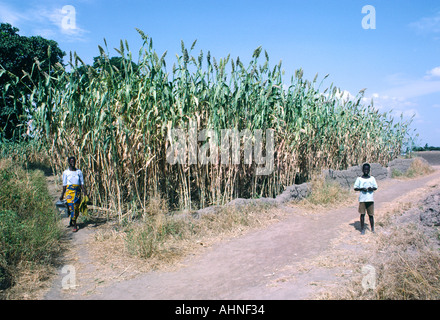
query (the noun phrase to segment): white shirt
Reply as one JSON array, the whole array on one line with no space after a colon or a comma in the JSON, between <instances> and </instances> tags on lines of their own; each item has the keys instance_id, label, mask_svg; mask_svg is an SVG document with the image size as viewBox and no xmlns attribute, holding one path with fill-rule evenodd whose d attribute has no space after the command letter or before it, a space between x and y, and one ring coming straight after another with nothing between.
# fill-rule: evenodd
<instances>
[{"instance_id":1,"label":"white shirt","mask_svg":"<svg viewBox=\"0 0 440 320\"><path fill-rule=\"evenodd\" d=\"M361 189L364 188L370 188L368 187L374 188L378 188L376 181L374 177L371 176L367 179L360 177L357 178L355 183L354 186L355 190L357 188ZM361 191L359 197L359 202L374 202L373 193L373 191L369 191L365 192L366 191Z\"/></svg>"},{"instance_id":2,"label":"white shirt","mask_svg":"<svg viewBox=\"0 0 440 320\"><path fill-rule=\"evenodd\" d=\"M63 177L62 175L63 181L63 186L72 185L83 185L84 183L83 175L81 170L77 169L76 171L72 171L68 169L63 172Z\"/></svg>"}]
</instances>

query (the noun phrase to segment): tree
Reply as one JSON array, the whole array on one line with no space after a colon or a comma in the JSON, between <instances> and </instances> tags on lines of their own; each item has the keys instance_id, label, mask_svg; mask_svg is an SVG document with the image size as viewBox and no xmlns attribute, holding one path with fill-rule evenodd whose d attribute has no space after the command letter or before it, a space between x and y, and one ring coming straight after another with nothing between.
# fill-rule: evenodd
<instances>
[{"instance_id":1,"label":"tree","mask_svg":"<svg viewBox=\"0 0 440 320\"><path fill-rule=\"evenodd\" d=\"M40 36L27 37L18 35L19 29L3 22L0 26L0 95L2 98L0 102L0 136L9 139L16 139L20 138L19 133L16 129L19 124L23 124L27 119L21 100L22 94L29 94L34 80L38 79L38 74L39 70L49 73L50 67L58 63L63 64L63 57L65 54L59 47L56 41L46 39ZM39 69L33 67L36 61L40 62Z\"/></svg>"}]
</instances>

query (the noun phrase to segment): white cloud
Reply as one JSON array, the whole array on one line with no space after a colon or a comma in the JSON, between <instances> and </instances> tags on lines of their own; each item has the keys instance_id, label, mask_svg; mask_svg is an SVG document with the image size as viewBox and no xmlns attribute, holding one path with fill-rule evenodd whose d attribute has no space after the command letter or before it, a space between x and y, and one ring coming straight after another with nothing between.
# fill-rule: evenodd
<instances>
[{"instance_id":1,"label":"white cloud","mask_svg":"<svg viewBox=\"0 0 440 320\"><path fill-rule=\"evenodd\" d=\"M370 94L364 98L364 103L368 103L372 100L375 108L382 112L388 112L388 114L397 120L402 116L405 121L412 119L412 128L417 128L417 132L425 135L431 139L437 139L434 133L434 128L430 128L438 117L438 112L440 105L437 100L430 100L433 102L427 102L431 97L435 98L440 94L440 67L434 67L417 78L411 77L403 73L397 73L386 77L389 87L377 92Z\"/></svg>"},{"instance_id":2,"label":"white cloud","mask_svg":"<svg viewBox=\"0 0 440 320\"><path fill-rule=\"evenodd\" d=\"M416 80L409 84L398 87L393 88L386 90L383 94L394 97L399 97L404 99L408 99L422 96L440 92L440 80L432 81L425 80L421 80Z\"/></svg>"},{"instance_id":3,"label":"white cloud","mask_svg":"<svg viewBox=\"0 0 440 320\"><path fill-rule=\"evenodd\" d=\"M355 98L356 97L349 92L350 91L344 90L342 91L338 89L335 93L335 96L340 99L343 100L354 100Z\"/></svg>"},{"instance_id":4,"label":"white cloud","mask_svg":"<svg viewBox=\"0 0 440 320\"><path fill-rule=\"evenodd\" d=\"M63 21L66 17L67 13L61 8L49 9L41 8L35 13L39 16L41 21L45 20L50 21L52 25L57 27L57 31L64 36L63 41L82 41L87 31L79 27L75 20L75 25L71 25L71 27L67 28L63 25Z\"/></svg>"},{"instance_id":5,"label":"white cloud","mask_svg":"<svg viewBox=\"0 0 440 320\"><path fill-rule=\"evenodd\" d=\"M390 87L380 92L380 98L394 97L398 99L405 100L436 93L440 93L440 66L438 66L426 71L424 76L419 78L411 78L407 75L403 73L399 73L388 75L385 79Z\"/></svg>"},{"instance_id":6,"label":"white cloud","mask_svg":"<svg viewBox=\"0 0 440 320\"><path fill-rule=\"evenodd\" d=\"M7 22L20 29L24 28L28 29L31 33L59 41L84 41L88 31L79 27L77 21L73 28L66 28L63 25L63 20L66 16L67 13L62 11L63 6L49 8L40 6L34 7L29 7L23 10L18 10L9 5L0 2L0 20L3 22Z\"/></svg>"},{"instance_id":7,"label":"white cloud","mask_svg":"<svg viewBox=\"0 0 440 320\"><path fill-rule=\"evenodd\" d=\"M0 3L0 21L5 23L9 23L14 26L15 26L19 23L18 22L24 19L26 19L26 16L21 13L16 11L12 9L4 3Z\"/></svg>"},{"instance_id":8,"label":"white cloud","mask_svg":"<svg viewBox=\"0 0 440 320\"><path fill-rule=\"evenodd\" d=\"M374 104L374 106L378 109L403 109L412 108L416 106L416 104L404 98L405 97L391 96L386 94L382 94L374 93L369 97L364 97L365 101L369 101L373 100Z\"/></svg>"},{"instance_id":9,"label":"white cloud","mask_svg":"<svg viewBox=\"0 0 440 320\"><path fill-rule=\"evenodd\" d=\"M439 11L436 15L422 18L417 21L410 23L410 27L414 29L418 32L422 34L439 33L440 33L440 13Z\"/></svg>"},{"instance_id":10,"label":"white cloud","mask_svg":"<svg viewBox=\"0 0 440 320\"><path fill-rule=\"evenodd\" d=\"M436 67L428 71L427 74L428 80L431 77L440 77L440 66L438 67Z\"/></svg>"},{"instance_id":11,"label":"white cloud","mask_svg":"<svg viewBox=\"0 0 440 320\"><path fill-rule=\"evenodd\" d=\"M385 95L381 95L376 93L369 97L365 97L365 103L370 103L373 99L373 105L375 109L379 110L380 113L387 112L392 118L398 119L402 116L404 120L412 119L416 123L423 123L423 119L420 113L417 109L418 105L410 100L407 100L401 97L393 97Z\"/></svg>"}]
</instances>

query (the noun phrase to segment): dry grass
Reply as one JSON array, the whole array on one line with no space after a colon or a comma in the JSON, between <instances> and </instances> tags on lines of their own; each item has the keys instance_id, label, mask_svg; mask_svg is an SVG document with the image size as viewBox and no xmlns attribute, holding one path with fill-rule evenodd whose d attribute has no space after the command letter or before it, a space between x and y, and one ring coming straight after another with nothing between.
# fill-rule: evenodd
<instances>
[{"instance_id":1,"label":"dry grass","mask_svg":"<svg viewBox=\"0 0 440 320\"><path fill-rule=\"evenodd\" d=\"M435 171L426 161L421 158L416 158L411 164L409 169L407 170L406 175L411 178L415 177L422 176L433 173Z\"/></svg>"},{"instance_id":2,"label":"dry grass","mask_svg":"<svg viewBox=\"0 0 440 320\"><path fill-rule=\"evenodd\" d=\"M323 209L327 209L331 208L334 209L345 206L355 204L356 200L355 193L347 188L343 188L338 182L330 181L326 181L324 177L320 176L314 176L311 181L311 192L309 196L299 201L292 203L293 205L298 206L310 212L317 212Z\"/></svg>"},{"instance_id":3,"label":"dry grass","mask_svg":"<svg viewBox=\"0 0 440 320\"><path fill-rule=\"evenodd\" d=\"M337 284L334 284L319 294L318 298L336 300L346 299L355 300L359 299L382 300L438 300L440 296L440 272L439 229L430 229L422 226L418 221L419 208L416 202L406 202L399 198L394 205L389 205L377 214L377 224L380 228L378 233L374 236L361 238L356 238L356 243L352 242L351 247L357 246L357 250L349 252L336 244L337 249L319 260L327 262L324 267L342 272L350 270L352 274L348 277L339 279ZM375 268L376 276L376 286L373 290L364 288L361 283L365 276L362 272L362 268L367 265L371 265ZM416 190L407 195L407 199L421 199L439 184L433 183L424 188ZM351 238L346 236L338 239L339 245L344 242L346 246ZM318 261L314 264L319 267Z\"/></svg>"},{"instance_id":4,"label":"dry grass","mask_svg":"<svg viewBox=\"0 0 440 320\"><path fill-rule=\"evenodd\" d=\"M49 265L36 265L31 263L23 262L16 268L16 272L14 285L3 292L2 300L38 300L42 299L45 292L51 287L51 280L56 272L56 267Z\"/></svg>"},{"instance_id":5,"label":"dry grass","mask_svg":"<svg viewBox=\"0 0 440 320\"><path fill-rule=\"evenodd\" d=\"M184 258L191 254L195 254L205 247L222 240L240 235L250 230L267 225L280 219L283 213L275 208L262 205L251 204L241 207L225 206L215 213L204 214L198 219L185 214L173 216L162 211L148 216L138 221L123 226L116 224L112 226L109 224L97 232L90 244L90 249L93 253L95 261L102 265L117 265L120 270L128 268L134 269L138 272L145 272L157 269L172 269L178 267Z\"/></svg>"},{"instance_id":6,"label":"dry grass","mask_svg":"<svg viewBox=\"0 0 440 320\"><path fill-rule=\"evenodd\" d=\"M440 256L439 251L430 245L430 241L423 232L415 224L410 224L404 228L394 227L390 233L382 236L378 241L378 246L377 251L379 254L377 258L378 282L379 285L375 292L374 298L379 299L409 299L438 300L440 297Z\"/></svg>"},{"instance_id":7,"label":"dry grass","mask_svg":"<svg viewBox=\"0 0 440 320\"><path fill-rule=\"evenodd\" d=\"M415 158L408 169L405 173L401 173L401 172L397 170L393 170L392 174L393 178L404 179L410 179L430 174L434 172L435 170L431 167L427 161L422 158Z\"/></svg>"},{"instance_id":8,"label":"dry grass","mask_svg":"<svg viewBox=\"0 0 440 320\"><path fill-rule=\"evenodd\" d=\"M354 300L362 299L379 300L438 300L440 296L440 255L438 250L429 245L429 241L426 236L415 224L399 227L393 227L388 234L380 234L378 238L365 254L358 256L357 260L352 260L350 268L356 270L353 276L342 284L326 292L319 298L337 300L345 299ZM365 289L361 283L365 276L362 272L362 268L366 265L371 265L375 268L376 276L376 287L372 289Z\"/></svg>"}]
</instances>

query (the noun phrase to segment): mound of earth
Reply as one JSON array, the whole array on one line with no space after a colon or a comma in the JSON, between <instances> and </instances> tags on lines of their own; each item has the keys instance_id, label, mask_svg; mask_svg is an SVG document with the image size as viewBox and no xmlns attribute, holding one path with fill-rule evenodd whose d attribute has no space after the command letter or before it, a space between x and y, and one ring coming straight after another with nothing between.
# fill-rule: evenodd
<instances>
[{"instance_id":1,"label":"mound of earth","mask_svg":"<svg viewBox=\"0 0 440 320\"><path fill-rule=\"evenodd\" d=\"M423 210L420 214L420 219L422 224L426 226L440 226L440 191L437 191L437 192L430 195L423 201Z\"/></svg>"}]
</instances>

